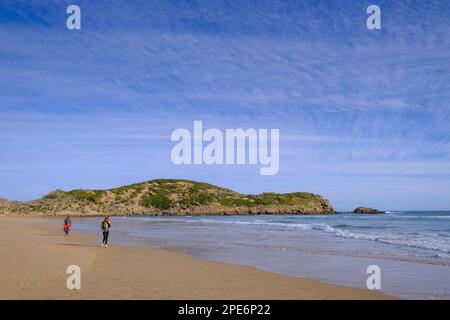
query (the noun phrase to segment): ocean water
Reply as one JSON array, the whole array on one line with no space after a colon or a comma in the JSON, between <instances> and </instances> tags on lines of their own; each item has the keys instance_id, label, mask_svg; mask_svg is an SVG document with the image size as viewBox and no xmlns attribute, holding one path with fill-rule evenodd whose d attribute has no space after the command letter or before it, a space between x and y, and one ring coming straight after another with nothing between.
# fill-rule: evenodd
<instances>
[{"instance_id":1,"label":"ocean water","mask_svg":"<svg viewBox=\"0 0 450 320\"><path fill-rule=\"evenodd\" d=\"M381 270L381 291L399 297L410 299L450 299L450 212L410 212L390 212L380 215L360 215L348 213L329 215L301 216L296 215L278 216L265 215L251 216L206 216L184 217L113 217L110 238L110 243L166 248L204 259L254 266L264 270L293 276L310 278L326 282L361 288L366 288L366 281L369 276L366 272L368 265L378 265ZM74 231L91 232L99 232L100 219L96 218L79 218L74 220Z\"/></svg>"}]
</instances>

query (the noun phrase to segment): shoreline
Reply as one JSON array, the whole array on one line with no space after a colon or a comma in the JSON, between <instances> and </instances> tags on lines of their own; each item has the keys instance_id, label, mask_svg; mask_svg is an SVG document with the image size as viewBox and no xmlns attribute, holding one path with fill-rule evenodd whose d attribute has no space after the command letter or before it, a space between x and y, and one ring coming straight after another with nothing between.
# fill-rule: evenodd
<instances>
[{"instance_id":1,"label":"shoreline","mask_svg":"<svg viewBox=\"0 0 450 320\"><path fill-rule=\"evenodd\" d=\"M96 242L97 237L86 234L72 234L66 238L63 234L60 219L48 217L38 217L0 216L0 260L8 262L0 264L0 274L4 280L0 289L0 299L168 299L173 300L198 299L202 300L209 299L256 299L396 299L394 297L378 292L325 283L313 280L282 275L261 270L254 267L198 259L181 253L163 249L113 245L108 248L103 248ZM65 285L67 277L66 270L68 266L74 264L79 265L82 272L81 290L68 290Z\"/></svg>"},{"instance_id":2,"label":"shoreline","mask_svg":"<svg viewBox=\"0 0 450 320\"><path fill-rule=\"evenodd\" d=\"M206 214L202 213L196 214L173 214L169 213L167 214L163 213L153 214L144 213L128 214L124 213L92 214L89 213L85 214L79 214L71 212L64 212L60 214L54 214L30 212L22 213L0 212L0 217L43 218L63 218L67 216L79 218L86 218L103 217L107 216L112 217L209 217L232 216L262 216L266 215L271 216L287 216L291 215L306 216L329 216L337 214L344 214L349 213L357 215L362 215L348 211L335 211L328 213L302 213L294 212L278 213L272 212L244 213L218 213ZM374 214L365 214L368 215L376 215Z\"/></svg>"}]
</instances>

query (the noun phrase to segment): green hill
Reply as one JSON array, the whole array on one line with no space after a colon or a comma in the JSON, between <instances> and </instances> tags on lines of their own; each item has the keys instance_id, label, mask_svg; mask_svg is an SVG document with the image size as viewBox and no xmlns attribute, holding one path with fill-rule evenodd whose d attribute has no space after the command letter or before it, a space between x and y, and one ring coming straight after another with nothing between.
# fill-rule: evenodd
<instances>
[{"instance_id":1,"label":"green hill","mask_svg":"<svg viewBox=\"0 0 450 320\"><path fill-rule=\"evenodd\" d=\"M329 201L318 195L301 192L281 194L273 193L264 193L256 195L244 195L231 190L205 183L187 180L163 179L157 179L149 181L106 190L94 190L80 189L69 191L56 190L37 200L26 202L12 202L4 201L0 202L0 211L9 214L76 215L193 215L280 214L312 214L333 213L334 211Z\"/></svg>"}]
</instances>

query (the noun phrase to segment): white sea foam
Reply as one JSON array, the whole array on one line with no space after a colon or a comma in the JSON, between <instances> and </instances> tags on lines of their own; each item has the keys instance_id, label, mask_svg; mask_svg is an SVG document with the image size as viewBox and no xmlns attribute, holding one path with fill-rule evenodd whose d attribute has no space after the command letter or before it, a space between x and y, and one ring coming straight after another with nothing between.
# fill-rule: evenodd
<instances>
[{"instance_id":1,"label":"white sea foam","mask_svg":"<svg viewBox=\"0 0 450 320\"><path fill-rule=\"evenodd\" d=\"M437 215L398 215L399 216L395 216L394 219L424 219L437 220L441 219L445 220L450 219L450 216L446 215L447 216L441 215L443 216Z\"/></svg>"},{"instance_id":2,"label":"white sea foam","mask_svg":"<svg viewBox=\"0 0 450 320\"><path fill-rule=\"evenodd\" d=\"M313 230L320 231L331 234L335 236L349 239L353 239L374 241L382 243L414 248L432 250L437 252L435 256L444 257L449 257L450 249L450 242L443 239L438 239L438 235L427 234L403 235L396 235L387 233L383 234L350 232L350 231L334 227L324 223L288 223L259 220L251 221L225 220L203 219L198 222L213 223L219 223L245 225L252 225L276 227L291 229L296 228L306 230Z\"/></svg>"}]
</instances>

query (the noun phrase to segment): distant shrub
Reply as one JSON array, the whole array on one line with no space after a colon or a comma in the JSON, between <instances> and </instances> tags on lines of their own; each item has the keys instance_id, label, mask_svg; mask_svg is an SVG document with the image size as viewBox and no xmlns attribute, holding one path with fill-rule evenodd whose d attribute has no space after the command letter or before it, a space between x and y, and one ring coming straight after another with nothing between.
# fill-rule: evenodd
<instances>
[{"instance_id":1,"label":"distant shrub","mask_svg":"<svg viewBox=\"0 0 450 320\"><path fill-rule=\"evenodd\" d=\"M179 202L185 206L198 205L206 205L214 201L214 197L211 195L207 193L191 193L193 194L186 193L185 195L184 193L182 200Z\"/></svg>"},{"instance_id":2,"label":"distant shrub","mask_svg":"<svg viewBox=\"0 0 450 320\"><path fill-rule=\"evenodd\" d=\"M163 186L163 185L181 183L187 183L192 185L193 186L201 188L216 188L216 187L212 185L207 183L199 182L191 180L181 179L156 179L149 181L155 183L156 183Z\"/></svg>"},{"instance_id":3,"label":"distant shrub","mask_svg":"<svg viewBox=\"0 0 450 320\"><path fill-rule=\"evenodd\" d=\"M165 210L170 208L172 204L171 200L166 193L162 192L158 192L155 194L148 194L143 197L142 202L142 206L147 207L154 207L156 208Z\"/></svg>"},{"instance_id":4,"label":"distant shrub","mask_svg":"<svg viewBox=\"0 0 450 320\"><path fill-rule=\"evenodd\" d=\"M191 183L194 187L195 189L200 190L208 189L213 188L217 188L217 187L207 183L194 181L189 180L185 181Z\"/></svg>"},{"instance_id":5,"label":"distant shrub","mask_svg":"<svg viewBox=\"0 0 450 320\"><path fill-rule=\"evenodd\" d=\"M235 198L223 198L225 199L220 199L219 202L220 203L225 206L230 206L234 207L239 206L245 206L250 207L248 206L253 206L254 204L253 202L247 199Z\"/></svg>"},{"instance_id":6,"label":"distant shrub","mask_svg":"<svg viewBox=\"0 0 450 320\"><path fill-rule=\"evenodd\" d=\"M131 193L130 198L133 199L137 197L142 190L143 189L137 189L135 190Z\"/></svg>"},{"instance_id":7,"label":"distant shrub","mask_svg":"<svg viewBox=\"0 0 450 320\"><path fill-rule=\"evenodd\" d=\"M42 198L50 200L55 199L58 197L56 194L51 193L46 195Z\"/></svg>"},{"instance_id":8,"label":"distant shrub","mask_svg":"<svg viewBox=\"0 0 450 320\"><path fill-rule=\"evenodd\" d=\"M82 201L87 201L92 202L100 205L103 195L107 193L106 192L102 190L89 191L83 190L79 189L81 190L73 190L69 192L68 193L72 195L75 199Z\"/></svg>"},{"instance_id":9,"label":"distant shrub","mask_svg":"<svg viewBox=\"0 0 450 320\"><path fill-rule=\"evenodd\" d=\"M258 197L260 196L253 198L253 203L256 205L272 205L277 204L277 202L276 200L264 197Z\"/></svg>"},{"instance_id":10,"label":"distant shrub","mask_svg":"<svg viewBox=\"0 0 450 320\"><path fill-rule=\"evenodd\" d=\"M210 203L213 202L214 198L209 194L205 193L200 193L202 194L196 194L192 197L192 201L196 203L198 203L202 205L205 205Z\"/></svg>"},{"instance_id":11,"label":"distant shrub","mask_svg":"<svg viewBox=\"0 0 450 320\"><path fill-rule=\"evenodd\" d=\"M255 205L289 205L304 204L317 198L314 194L299 192L295 193L278 194L274 193L265 193L258 195L252 195L248 197L252 200Z\"/></svg>"},{"instance_id":12,"label":"distant shrub","mask_svg":"<svg viewBox=\"0 0 450 320\"><path fill-rule=\"evenodd\" d=\"M95 198L93 193L83 190L73 190L69 192L75 199L80 200L94 201Z\"/></svg>"},{"instance_id":13,"label":"distant shrub","mask_svg":"<svg viewBox=\"0 0 450 320\"><path fill-rule=\"evenodd\" d=\"M98 191L94 191L93 199L90 201L92 201L97 204L100 204L103 196L106 194L106 191L102 190L96 190Z\"/></svg>"},{"instance_id":14,"label":"distant shrub","mask_svg":"<svg viewBox=\"0 0 450 320\"><path fill-rule=\"evenodd\" d=\"M109 190L116 195L120 196L124 194L129 188L130 187L125 186L123 187L116 188Z\"/></svg>"}]
</instances>

